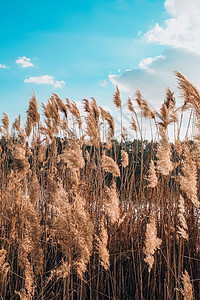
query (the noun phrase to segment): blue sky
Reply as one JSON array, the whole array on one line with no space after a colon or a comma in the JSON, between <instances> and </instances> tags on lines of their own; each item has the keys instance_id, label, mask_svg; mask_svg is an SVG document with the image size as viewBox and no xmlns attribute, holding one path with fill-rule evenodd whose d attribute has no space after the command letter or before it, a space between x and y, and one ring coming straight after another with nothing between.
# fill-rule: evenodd
<instances>
[{"instance_id":1,"label":"blue sky","mask_svg":"<svg viewBox=\"0 0 200 300\"><path fill-rule=\"evenodd\" d=\"M93 0L79 1L68 1L9 1L1 1L0 38L0 64L10 68L0 68L0 96L1 110L15 116L25 111L33 88L39 102L44 101L51 96L52 92L56 92L63 98L67 97L73 100L78 100L92 96L96 97L100 105L106 105L111 101L114 86L108 79L109 73L117 73L119 69L124 70L136 66L145 55L154 55L159 52L153 47L142 42L138 36L139 31L147 31L154 21L162 19L163 7L163 1L133 1L113 0L97 1ZM54 80L66 82L62 88L57 88L52 85L45 84L25 83L24 80L33 77L45 76L43 75L53 76ZM34 66L23 67L16 63L17 58L26 56Z\"/></svg>"},{"instance_id":2,"label":"blue sky","mask_svg":"<svg viewBox=\"0 0 200 300\"><path fill-rule=\"evenodd\" d=\"M199 73L200 57L198 42L198 36L200 25L198 14L200 7L199 1L191 0L123 0L47 1L8 1L1 0L0 5L1 10L0 27L0 96L1 112L6 111L12 120L20 113L24 115L33 89L39 103L44 102L55 92L63 99L67 97L71 100L79 101L84 98L95 97L99 105L106 105L112 107L112 95L117 83L125 100L128 95L133 95L138 86L144 95L154 105L160 105L163 100L164 92L168 85L175 87L172 71L177 68L194 81L198 85L197 77Z\"/></svg>"}]
</instances>

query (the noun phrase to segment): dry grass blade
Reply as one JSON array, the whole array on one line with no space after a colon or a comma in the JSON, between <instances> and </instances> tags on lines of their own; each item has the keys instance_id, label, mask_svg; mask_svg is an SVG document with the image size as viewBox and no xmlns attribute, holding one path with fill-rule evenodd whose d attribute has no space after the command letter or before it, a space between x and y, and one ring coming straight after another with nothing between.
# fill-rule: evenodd
<instances>
[{"instance_id":1,"label":"dry grass blade","mask_svg":"<svg viewBox=\"0 0 200 300\"><path fill-rule=\"evenodd\" d=\"M165 103L168 109L170 108L173 109L175 108L176 103L175 99L174 94L170 89L169 86L166 91L166 96Z\"/></svg>"},{"instance_id":2,"label":"dry grass blade","mask_svg":"<svg viewBox=\"0 0 200 300\"><path fill-rule=\"evenodd\" d=\"M113 96L113 101L115 105L117 108L121 108L122 102L120 96L120 92L118 88L118 86L116 86L116 91Z\"/></svg>"},{"instance_id":3,"label":"dry grass blade","mask_svg":"<svg viewBox=\"0 0 200 300\"><path fill-rule=\"evenodd\" d=\"M71 113L77 120L79 125L79 129L81 129L82 123L81 119L80 112L75 102L73 102L75 101L71 102L71 108L69 108L69 109Z\"/></svg>"},{"instance_id":4,"label":"dry grass blade","mask_svg":"<svg viewBox=\"0 0 200 300\"><path fill-rule=\"evenodd\" d=\"M3 111L4 117L2 119L3 126L2 126L6 133L7 138L9 139L10 135L9 134L9 120L8 115L4 112Z\"/></svg>"},{"instance_id":5,"label":"dry grass blade","mask_svg":"<svg viewBox=\"0 0 200 300\"><path fill-rule=\"evenodd\" d=\"M135 100L136 100L138 105L141 110L142 108L143 101L141 93L139 89L138 88L136 92L136 96Z\"/></svg>"},{"instance_id":6,"label":"dry grass blade","mask_svg":"<svg viewBox=\"0 0 200 300\"><path fill-rule=\"evenodd\" d=\"M98 124L100 112L99 111L97 103L94 97L91 97L92 100L91 107L93 111L94 118L97 124Z\"/></svg>"},{"instance_id":7,"label":"dry grass blade","mask_svg":"<svg viewBox=\"0 0 200 300\"><path fill-rule=\"evenodd\" d=\"M88 99L83 99L84 104L84 108L85 112L90 113L91 112L90 103Z\"/></svg>"},{"instance_id":8,"label":"dry grass blade","mask_svg":"<svg viewBox=\"0 0 200 300\"><path fill-rule=\"evenodd\" d=\"M128 110L134 113L135 113L135 110L131 100L129 96L128 99Z\"/></svg>"},{"instance_id":9,"label":"dry grass blade","mask_svg":"<svg viewBox=\"0 0 200 300\"><path fill-rule=\"evenodd\" d=\"M70 101L67 97L66 100L67 104L66 104L69 110L73 107L72 106Z\"/></svg>"},{"instance_id":10,"label":"dry grass blade","mask_svg":"<svg viewBox=\"0 0 200 300\"><path fill-rule=\"evenodd\" d=\"M67 107L63 102L58 95L54 93L55 94L53 94L56 100L59 110L63 113L64 113L64 114L67 120L68 111L67 113Z\"/></svg>"},{"instance_id":11,"label":"dry grass blade","mask_svg":"<svg viewBox=\"0 0 200 300\"><path fill-rule=\"evenodd\" d=\"M152 110L151 109L148 104L147 101L143 100L142 105L142 113L145 118L150 118L155 119L155 115L156 115L154 111Z\"/></svg>"},{"instance_id":12,"label":"dry grass blade","mask_svg":"<svg viewBox=\"0 0 200 300\"><path fill-rule=\"evenodd\" d=\"M143 117L148 118L156 119L155 118L156 114L155 113L150 107L146 100L143 99L141 93L139 89L137 89L136 94L136 98L135 98L139 107L141 110ZM132 108L130 101L129 101L128 105L129 109L133 109Z\"/></svg>"},{"instance_id":13,"label":"dry grass blade","mask_svg":"<svg viewBox=\"0 0 200 300\"><path fill-rule=\"evenodd\" d=\"M131 126L134 131L137 132L137 126L134 118L133 117L132 115L131 117Z\"/></svg>"},{"instance_id":14,"label":"dry grass blade","mask_svg":"<svg viewBox=\"0 0 200 300\"><path fill-rule=\"evenodd\" d=\"M34 92L33 93L32 97L29 102L29 107L27 111L26 110L27 116L27 118L31 120L32 124L35 125L36 123L40 121L40 116L38 112L38 105L36 100L36 96Z\"/></svg>"},{"instance_id":15,"label":"dry grass blade","mask_svg":"<svg viewBox=\"0 0 200 300\"><path fill-rule=\"evenodd\" d=\"M20 130L21 125L20 127L21 124L21 115L19 114L18 118L16 118L12 126L15 130L19 132Z\"/></svg>"},{"instance_id":16,"label":"dry grass blade","mask_svg":"<svg viewBox=\"0 0 200 300\"><path fill-rule=\"evenodd\" d=\"M105 120L107 116L107 111L101 107L100 108L101 116L103 120Z\"/></svg>"},{"instance_id":17,"label":"dry grass blade","mask_svg":"<svg viewBox=\"0 0 200 300\"><path fill-rule=\"evenodd\" d=\"M25 132L27 137L30 137L33 125L32 121L28 116L25 126Z\"/></svg>"},{"instance_id":18,"label":"dry grass blade","mask_svg":"<svg viewBox=\"0 0 200 300\"><path fill-rule=\"evenodd\" d=\"M59 132L59 128L58 128L61 122L60 116L58 110L58 105L56 104L54 96L53 95L50 99L50 101L48 103L48 107L49 107L52 120L54 129L57 134Z\"/></svg>"},{"instance_id":19,"label":"dry grass blade","mask_svg":"<svg viewBox=\"0 0 200 300\"><path fill-rule=\"evenodd\" d=\"M110 131L111 131L111 135L113 136L114 135L115 125L114 120L112 116L108 111L105 116L105 118L108 123Z\"/></svg>"}]
</instances>

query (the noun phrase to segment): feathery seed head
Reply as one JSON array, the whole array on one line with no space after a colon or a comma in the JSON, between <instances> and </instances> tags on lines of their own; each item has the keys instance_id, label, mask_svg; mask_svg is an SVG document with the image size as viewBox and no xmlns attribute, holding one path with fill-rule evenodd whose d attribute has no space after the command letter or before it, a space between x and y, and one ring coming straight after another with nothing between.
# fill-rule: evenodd
<instances>
[{"instance_id":1,"label":"feathery seed head","mask_svg":"<svg viewBox=\"0 0 200 300\"><path fill-rule=\"evenodd\" d=\"M144 260L149 266L148 270L149 270L150 273L152 267L154 263L154 254L157 249L159 249L162 242L162 240L158 238L157 237L157 224L155 216L151 216L150 222L147 225L146 233L145 238L145 246L143 250L145 255L146 256Z\"/></svg>"},{"instance_id":2,"label":"feathery seed head","mask_svg":"<svg viewBox=\"0 0 200 300\"><path fill-rule=\"evenodd\" d=\"M38 112L38 105L36 100L36 96L34 92L33 93L32 97L29 102L29 107L27 111L26 110L27 116L27 118L30 119L32 124L34 125L38 122L40 121L40 116Z\"/></svg>"},{"instance_id":3,"label":"feathery seed head","mask_svg":"<svg viewBox=\"0 0 200 300\"><path fill-rule=\"evenodd\" d=\"M122 167L126 168L124 167L128 166L129 162L129 160L128 153L126 151L122 150L121 149L121 153Z\"/></svg>"},{"instance_id":4,"label":"feathery seed head","mask_svg":"<svg viewBox=\"0 0 200 300\"><path fill-rule=\"evenodd\" d=\"M113 101L114 103L117 108L121 108L122 102L120 96L120 92L117 85L116 86L116 91L113 96Z\"/></svg>"},{"instance_id":5,"label":"feathery seed head","mask_svg":"<svg viewBox=\"0 0 200 300\"><path fill-rule=\"evenodd\" d=\"M182 277L183 285L183 289L181 289L181 292L184 298L184 300L192 300L194 299L193 288L191 283L189 274L188 273L186 269Z\"/></svg>"},{"instance_id":6,"label":"feathery seed head","mask_svg":"<svg viewBox=\"0 0 200 300\"><path fill-rule=\"evenodd\" d=\"M135 113L135 110L131 100L129 96L128 99L128 110L134 113Z\"/></svg>"},{"instance_id":7,"label":"feathery seed head","mask_svg":"<svg viewBox=\"0 0 200 300\"><path fill-rule=\"evenodd\" d=\"M148 177L147 179L149 183L148 182L148 187L154 188L158 183L158 179L156 173L155 165L153 160L151 160L150 164Z\"/></svg>"},{"instance_id":8,"label":"feathery seed head","mask_svg":"<svg viewBox=\"0 0 200 300\"><path fill-rule=\"evenodd\" d=\"M6 133L7 138L9 139L10 135L9 134L9 120L8 115L4 112L3 111L4 117L2 119L3 126L2 126L4 129Z\"/></svg>"},{"instance_id":9,"label":"feathery seed head","mask_svg":"<svg viewBox=\"0 0 200 300\"><path fill-rule=\"evenodd\" d=\"M103 154L102 159L102 167L105 172L112 173L113 176L118 177L120 176L120 172L119 168L117 164L112 158L107 156L108 155Z\"/></svg>"}]
</instances>

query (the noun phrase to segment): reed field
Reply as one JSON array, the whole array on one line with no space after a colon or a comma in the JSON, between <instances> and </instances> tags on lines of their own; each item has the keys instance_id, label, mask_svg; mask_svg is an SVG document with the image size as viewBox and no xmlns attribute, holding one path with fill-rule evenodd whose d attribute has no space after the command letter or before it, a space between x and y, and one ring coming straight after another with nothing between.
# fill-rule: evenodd
<instances>
[{"instance_id":1,"label":"reed field","mask_svg":"<svg viewBox=\"0 0 200 300\"><path fill-rule=\"evenodd\" d=\"M0 160L0 227L0 299L71 299L112 299L116 300L135 299L182 299L186 300L199 299L200 295L200 177L200 92L180 73L176 71L176 77L182 99L182 105L178 108L173 92L168 88L163 103L158 111L154 111L142 95L142 91L137 90L134 98L128 98L127 105L131 121L129 129L123 124L122 103L118 86L113 96L114 104L119 111L120 137L116 139L115 124L112 114L99 106L94 98L90 100L84 99L84 114L82 115L75 102L68 99L62 100L54 93L47 102L42 104L42 114L38 114L38 105L34 92L27 108L27 117L25 126L21 126L20 114L11 125L5 112L1 121ZM143 140L143 122L148 122L150 128L156 128L157 140ZM183 126L183 117L188 114L184 141L179 137ZM135 136L134 140L127 139L126 131L131 130ZM173 131L174 141L169 140L169 131Z\"/></svg>"}]
</instances>

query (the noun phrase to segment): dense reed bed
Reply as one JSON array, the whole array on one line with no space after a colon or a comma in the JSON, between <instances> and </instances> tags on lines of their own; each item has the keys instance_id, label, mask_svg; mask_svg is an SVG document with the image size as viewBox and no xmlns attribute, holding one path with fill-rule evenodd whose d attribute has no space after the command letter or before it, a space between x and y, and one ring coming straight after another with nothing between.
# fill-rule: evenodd
<instances>
[{"instance_id":1,"label":"dense reed bed","mask_svg":"<svg viewBox=\"0 0 200 300\"><path fill-rule=\"evenodd\" d=\"M0 216L1 229L0 234L0 291L1 299L166 299L199 299L200 291L200 248L199 213L200 129L200 93L184 76L177 72L176 74L183 102L182 106L177 108L173 93L168 89L163 103L159 111L153 110L138 90L134 99L128 98L127 106L130 113L131 127L136 137L134 141L126 140L126 130L123 125L122 102L119 89L114 93L113 100L120 113L120 140L115 138L115 123L111 114L97 104L96 99L84 100L84 116L79 110L76 104L68 99L64 102L55 93L43 107L43 117L39 114L35 93L29 102L25 127L21 126L20 115L9 130L9 119L5 112L2 119L0 157L0 185L1 189ZM156 128L158 137L157 141L144 141L142 131L144 119L149 119L150 126ZM187 129L184 142L180 140L181 120L189 109L190 115L188 126L193 126L192 136ZM174 144L169 141L169 129L174 131Z\"/></svg>"}]
</instances>

